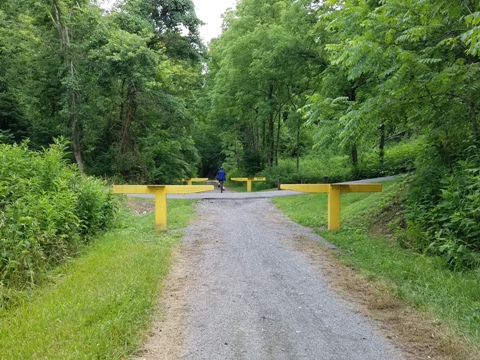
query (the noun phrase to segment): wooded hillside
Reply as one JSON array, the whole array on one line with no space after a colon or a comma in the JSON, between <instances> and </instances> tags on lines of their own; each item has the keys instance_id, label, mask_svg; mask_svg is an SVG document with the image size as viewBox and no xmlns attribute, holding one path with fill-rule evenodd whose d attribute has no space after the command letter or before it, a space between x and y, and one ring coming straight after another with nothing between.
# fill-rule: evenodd
<instances>
[{"instance_id":1,"label":"wooded hillside","mask_svg":"<svg viewBox=\"0 0 480 360\"><path fill-rule=\"evenodd\" d=\"M477 266L480 247L480 170L478 114L480 89L480 4L473 0L454 1L444 0L344 0L240 0L235 9L224 14L223 34L206 48L197 34L201 21L196 17L192 0L125 0L107 13L90 0L5 0L0 5L0 142L13 143L28 138L32 150L46 147L61 135L71 139L72 160L82 172L123 182L150 183L172 183L193 175L213 177L218 166L223 165L230 175L268 175L270 187L278 177L294 181L346 180L410 172L403 203L403 245L444 256L448 264L454 268Z\"/></svg>"}]
</instances>

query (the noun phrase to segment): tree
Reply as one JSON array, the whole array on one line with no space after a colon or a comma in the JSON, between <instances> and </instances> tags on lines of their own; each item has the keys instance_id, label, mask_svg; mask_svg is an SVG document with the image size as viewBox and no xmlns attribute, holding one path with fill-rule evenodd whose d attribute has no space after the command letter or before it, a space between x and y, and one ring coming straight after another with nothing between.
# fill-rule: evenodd
<instances>
[{"instance_id":1,"label":"tree","mask_svg":"<svg viewBox=\"0 0 480 360\"><path fill-rule=\"evenodd\" d=\"M188 59L197 62L201 60L204 49L199 33L199 26L203 24L197 17L195 13L195 7L192 0L129 0L125 7L128 12L138 13L142 18L149 19L154 23L155 35L151 40L150 46L154 48L164 47L168 56L173 58Z\"/></svg>"},{"instance_id":2,"label":"tree","mask_svg":"<svg viewBox=\"0 0 480 360\"><path fill-rule=\"evenodd\" d=\"M392 137L401 133L427 134L442 150L444 155L458 153L466 145L454 139L461 133L469 132L473 138L478 138L478 128L476 116L478 106L475 101L478 94L478 61L466 52L465 44L475 44L475 33L472 27L475 16L468 13L476 10L473 2L425 1L421 2L402 0L382 2L365 1L328 1L320 13L318 27L328 29L330 42L326 47L333 69L338 68L350 85L348 91L335 94L317 93L308 106L310 116L334 115L339 121L336 133L342 141L349 139L365 144L370 143L373 136L378 136L380 128L380 148L384 146L385 130ZM323 134L332 133L326 130L332 122L323 122ZM444 161L453 161L457 156L447 156ZM338 113L339 105L344 102L342 113ZM318 118L310 117L311 122L318 122ZM470 122L469 131L465 126ZM469 24L463 19L471 19ZM333 113L327 109L332 106Z\"/></svg>"},{"instance_id":3,"label":"tree","mask_svg":"<svg viewBox=\"0 0 480 360\"><path fill-rule=\"evenodd\" d=\"M212 54L214 69L212 96L212 113L218 124L229 132L235 129L238 133L243 148L261 154L258 158L263 160L269 168L277 163L281 140L285 138L280 135L284 130L284 121L290 118L294 119L293 113L304 104L305 95L312 91L318 82L318 76L324 63L314 44L316 40L314 36L299 36L308 32L311 23L303 21L311 17L309 8L297 2L289 1L266 1L246 0L238 3L236 11L228 13L225 18L225 30L221 37L213 43ZM295 121L296 126L294 132L299 133L302 122ZM299 15L303 17L293 21Z\"/></svg>"},{"instance_id":4,"label":"tree","mask_svg":"<svg viewBox=\"0 0 480 360\"><path fill-rule=\"evenodd\" d=\"M127 180L146 181L153 176L159 181L167 181L153 174L170 155L182 166L169 176L170 181L194 172L199 159L191 139L195 91L201 87L201 45L195 45L195 19L191 2L166 13L159 14L165 21L165 26L155 27L159 22L152 20L153 12L144 11L146 5L161 6L175 3L125 1L122 8L108 13L103 13L88 1L51 0L23 1L10 0L1 3L0 32L6 35L0 39L2 64L0 72L0 102L5 126L15 140L28 136L32 147L37 148L47 146L53 138L65 135L72 139L73 154L80 169L99 175L120 176ZM161 40L168 33L178 40L174 43ZM185 37L182 25L189 26L191 32ZM158 142L165 143L162 147L151 146ZM163 154L159 157L151 148Z\"/></svg>"}]
</instances>

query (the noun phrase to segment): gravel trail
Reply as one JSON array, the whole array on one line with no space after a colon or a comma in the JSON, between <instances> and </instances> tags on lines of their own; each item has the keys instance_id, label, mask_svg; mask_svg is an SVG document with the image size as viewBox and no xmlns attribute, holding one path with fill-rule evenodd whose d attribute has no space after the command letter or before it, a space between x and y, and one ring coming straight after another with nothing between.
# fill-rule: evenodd
<instances>
[{"instance_id":1,"label":"gravel trail","mask_svg":"<svg viewBox=\"0 0 480 360\"><path fill-rule=\"evenodd\" d=\"M359 315L354 306L334 294L329 288L322 272L297 245L302 241L325 241L310 230L294 223L285 216L267 199L249 199L245 200L204 200L198 203L196 220L185 230L185 236L165 288L165 294L161 306L164 310L137 359L183 359L187 360L270 359L372 360L377 359L399 360L406 358L381 333L373 322Z\"/></svg>"}]
</instances>

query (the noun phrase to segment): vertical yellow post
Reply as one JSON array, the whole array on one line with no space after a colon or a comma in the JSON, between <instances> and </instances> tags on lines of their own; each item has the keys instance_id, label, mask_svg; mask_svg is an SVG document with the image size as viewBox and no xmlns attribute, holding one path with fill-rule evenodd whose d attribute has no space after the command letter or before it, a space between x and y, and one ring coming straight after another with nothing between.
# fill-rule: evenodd
<instances>
[{"instance_id":1,"label":"vertical yellow post","mask_svg":"<svg viewBox=\"0 0 480 360\"><path fill-rule=\"evenodd\" d=\"M251 192L252 186L252 180L248 179L247 182L247 192Z\"/></svg>"},{"instance_id":2,"label":"vertical yellow post","mask_svg":"<svg viewBox=\"0 0 480 360\"><path fill-rule=\"evenodd\" d=\"M165 230L167 227L167 192L165 187L159 187L155 189L155 216L156 230L159 231Z\"/></svg>"},{"instance_id":3,"label":"vertical yellow post","mask_svg":"<svg viewBox=\"0 0 480 360\"><path fill-rule=\"evenodd\" d=\"M192 185L193 184L193 180L191 179L187 179L187 183L188 185Z\"/></svg>"},{"instance_id":4,"label":"vertical yellow post","mask_svg":"<svg viewBox=\"0 0 480 360\"><path fill-rule=\"evenodd\" d=\"M341 186L335 185L330 185L329 189L328 200L328 230L334 230L340 228L340 202Z\"/></svg>"}]
</instances>

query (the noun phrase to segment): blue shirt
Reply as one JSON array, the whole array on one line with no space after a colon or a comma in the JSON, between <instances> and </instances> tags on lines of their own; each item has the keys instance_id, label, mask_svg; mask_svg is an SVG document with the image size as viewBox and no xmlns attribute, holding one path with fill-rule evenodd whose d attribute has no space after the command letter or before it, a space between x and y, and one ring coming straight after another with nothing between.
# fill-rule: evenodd
<instances>
[{"instance_id":1,"label":"blue shirt","mask_svg":"<svg viewBox=\"0 0 480 360\"><path fill-rule=\"evenodd\" d=\"M226 174L225 170L221 169L220 169L217 174L217 180L221 181L225 181L226 179Z\"/></svg>"}]
</instances>

